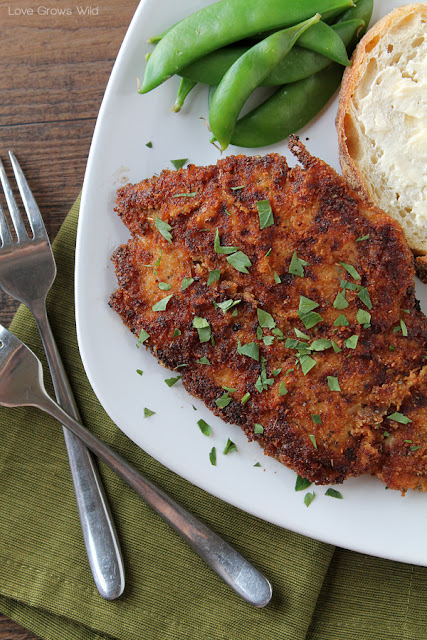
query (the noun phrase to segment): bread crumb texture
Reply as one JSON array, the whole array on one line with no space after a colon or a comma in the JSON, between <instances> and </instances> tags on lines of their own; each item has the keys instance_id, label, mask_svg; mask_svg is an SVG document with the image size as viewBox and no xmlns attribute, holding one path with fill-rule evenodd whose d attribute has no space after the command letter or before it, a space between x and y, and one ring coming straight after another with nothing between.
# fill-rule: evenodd
<instances>
[{"instance_id":1,"label":"bread crumb texture","mask_svg":"<svg viewBox=\"0 0 427 640\"><path fill-rule=\"evenodd\" d=\"M358 76L347 96L346 114L342 124L348 153L355 164L364 188L374 202L402 224L410 247L417 253L427 254L427 12L427 4L402 7L385 17L365 36L366 40L362 44L362 51L356 52L354 73ZM362 56L358 62L357 55Z\"/></svg>"}]
</instances>

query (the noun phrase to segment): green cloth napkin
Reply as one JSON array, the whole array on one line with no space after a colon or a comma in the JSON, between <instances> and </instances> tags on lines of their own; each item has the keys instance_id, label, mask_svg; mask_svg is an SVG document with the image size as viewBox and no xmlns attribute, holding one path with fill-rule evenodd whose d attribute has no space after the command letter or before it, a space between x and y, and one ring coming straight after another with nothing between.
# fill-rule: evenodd
<instances>
[{"instance_id":1,"label":"green cloth napkin","mask_svg":"<svg viewBox=\"0 0 427 640\"><path fill-rule=\"evenodd\" d=\"M125 640L333 640L420 640L427 637L427 569L386 561L338 549L273 526L224 503L170 472L133 444L107 417L90 387L80 360L75 334L73 300L74 251L79 202L75 203L53 246L59 272L48 300L49 317L85 424L144 473L236 547L271 580L275 594L268 607L258 610L245 603L129 488L101 463L100 467L121 542L126 570L126 589L120 600L105 602L95 588L85 554L61 429L55 421L35 409L0 409L1 436L0 459L0 611L46 640L100 640L105 637ZM28 344L45 363L40 340L29 311L20 307L10 329ZM409 531L402 544L411 544Z\"/></svg>"}]
</instances>

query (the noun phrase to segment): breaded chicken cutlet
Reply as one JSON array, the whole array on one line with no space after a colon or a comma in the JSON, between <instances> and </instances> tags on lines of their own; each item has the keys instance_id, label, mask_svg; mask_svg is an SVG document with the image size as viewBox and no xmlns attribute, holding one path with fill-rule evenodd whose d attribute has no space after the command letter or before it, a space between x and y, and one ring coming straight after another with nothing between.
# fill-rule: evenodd
<instances>
[{"instance_id":1,"label":"breaded chicken cutlet","mask_svg":"<svg viewBox=\"0 0 427 640\"><path fill-rule=\"evenodd\" d=\"M165 367L179 371L186 389L226 421L241 426L249 439L258 441L266 453L317 484L341 483L347 477L373 473L391 488L427 490L427 371L425 367L427 324L415 298L413 258L399 225L383 212L365 203L327 164L311 156L294 136L289 145L302 165L290 169L284 157L272 153L263 157L228 156L213 166L164 171L159 176L119 189L116 210L133 237L112 256L120 288L111 296L110 305Z\"/></svg>"}]
</instances>

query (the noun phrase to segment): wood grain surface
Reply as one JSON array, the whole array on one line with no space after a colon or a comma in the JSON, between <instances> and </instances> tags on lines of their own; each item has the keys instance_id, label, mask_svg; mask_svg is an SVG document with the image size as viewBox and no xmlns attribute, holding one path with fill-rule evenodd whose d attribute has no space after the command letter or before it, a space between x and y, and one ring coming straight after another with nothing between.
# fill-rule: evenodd
<instances>
[{"instance_id":1,"label":"wood grain surface","mask_svg":"<svg viewBox=\"0 0 427 640\"><path fill-rule=\"evenodd\" d=\"M8 148L14 150L26 175L41 210L49 236L53 239L81 188L89 149L97 114L113 64L129 23L138 4L138 0L85 0L81 5L65 0L0 0L0 47L1 53L0 76L0 154L10 179L11 173L7 155ZM0 640L36 640L36 636L5 617L0 615ZM8 327L18 304L0 292L0 322ZM4 208L4 198L0 197L1 204Z\"/></svg>"}]
</instances>

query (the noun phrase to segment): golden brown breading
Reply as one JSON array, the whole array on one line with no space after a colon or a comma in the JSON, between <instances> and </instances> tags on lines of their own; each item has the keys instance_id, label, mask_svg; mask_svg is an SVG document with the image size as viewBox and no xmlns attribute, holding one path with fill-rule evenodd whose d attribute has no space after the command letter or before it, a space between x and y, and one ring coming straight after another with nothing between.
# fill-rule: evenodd
<instances>
[{"instance_id":1,"label":"golden brown breading","mask_svg":"<svg viewBox=\"0 0 427 640\"><path fill-rule=\"evenodd\" d=\"M315 483L341 483L347 477L373 472L395 489L425 488L427 440L425 433L425 382L424 359L427 324L415 301L413 258L399 225L384 213L362 201L328 165L310 155L295 137L290 146L302 164L290 170L284 158L274 153L263 157L229 156L213 166L164 171L160 176L118 189L117 210L133 237L113 255L120 288L112 295L110 303L137 336L143 328L150 336L144 343L167 368L178 369L188 392L201 398L214 413L242 428L250 440L257 440L267 453ZM269 201L275 223L260 229L259 201ZM384 418L396 412L414 416L408 425ZM155 311L152 306L171 295L164 310ZM182 292L184 278L192 281ZM219 280L213 281L213 272L220 271ZM166 283L167 290L159 290L159 283ZM405 441L412 439L412 451Z\"/></svg>"}]
</instances>

